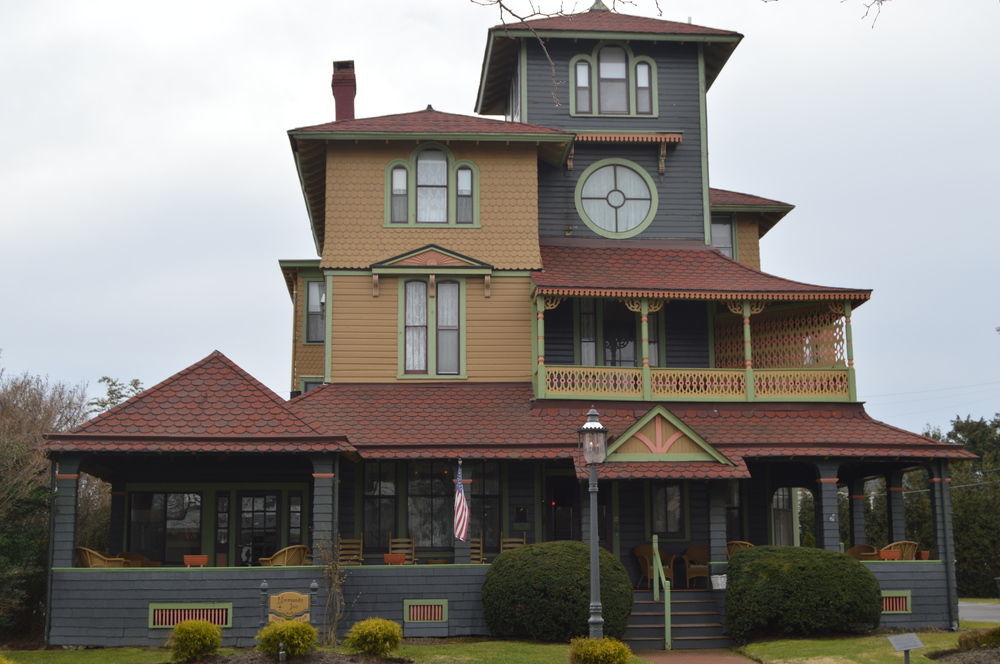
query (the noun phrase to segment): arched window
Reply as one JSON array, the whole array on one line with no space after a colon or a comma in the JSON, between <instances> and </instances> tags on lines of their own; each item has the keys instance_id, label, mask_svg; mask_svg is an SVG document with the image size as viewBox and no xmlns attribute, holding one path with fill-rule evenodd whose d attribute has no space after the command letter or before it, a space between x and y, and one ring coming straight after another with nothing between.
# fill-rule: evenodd
<instances>
[{"instance_id":1,"label":"arched window","mask_svg":"<svg viewBox=\"0 0 1000 664\"><path fill-rule=\"evenodd\" d=\"M598 70L599 76L599 113L618 114L624 114L629 112L628 95L627 64L627 56L625 51L622 47L614 46L608 46L601 49L599 56Z\"/></svg>"},{"instance_id":2,"label":"arched window","mask_svg":"<svg viewBox=\"0 0 1000 664\"><path fill-rule=\"evenodd\" d=\"M575 79L576 111L579 113L592 113L591 77L591 66L589 62L585 61L577 61L575 68Z\"/></svg>"},{"instance_id":3,"label":"arched window","mask_svg":"<svg viewBox=\"0 0 1000 664\"><path fill-rule=\"evenodd\" d=\"M455 226L479 226L479 174L477 166L470 161L456 160L448 147L440 144L430 143L416 147L407 159L394 159L385 166L384 226L436 226L445 224Z\"/></svg>"},{"instance_id":4,"label":"arched window","mask_svg":"<svg viewBox=\"0 0 1000 664\"><path fill-rule=\"evenodd\" d=\"M658 116L656 63L647 55L635 55L629 46L623 43L597 44L592 53L575 55L569 62L569 78L571 82L570 115L591 115Z\"/></svg>"},{"instance_id":5,"label":"arched window","mask_svg":"<svg viewBox=\"0 0 1000 664\"><path fill-rule=\"evenodd\" d=\"M652 114L652 105L651 66L645 62L638 62L635 67L636 109L636 114Z\"/></svg>"},{"instance_id":6,"label":"arched window","mask_svg":"<svg viewBox=\"0 0 1000 664\"><path fill-rule=\"evenodd\" d=\"M416 178L417 191L416 222L421 223L446 223L448 219L448 159L442 151L435 149L429 149L421 152L417 159Z\"/></svg>"},{"instance_id":7,"label":"arched window","mask_svg":"<svg viewBox=\"0 0 1000 664\"><path fill-rule=\"evenodd\" d=\"M464 166L457 169L456 174L456 205L455 222L461 224L469 224L473 222L473 173L471 168Z\"/></svg>"},{"instance_id":8,"label":"arched window","mask_svg":"<svg viewBox=\"0 0 1000 664\"><path fill-rule=\"evenodd\" d=\"M402 166L396 166L391 170L390 219L391 223L406 223L408 220L408 171L406 167Z\"/></svg>"}]
</instances>

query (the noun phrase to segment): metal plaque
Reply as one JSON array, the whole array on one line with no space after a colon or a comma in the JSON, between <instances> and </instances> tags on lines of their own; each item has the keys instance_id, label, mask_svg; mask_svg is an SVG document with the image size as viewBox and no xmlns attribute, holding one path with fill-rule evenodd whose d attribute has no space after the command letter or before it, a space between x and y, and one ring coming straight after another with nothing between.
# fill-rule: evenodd
<instances>
[{"instance_id":1,"label":"metal plaque","mask_svg":"<svg viewBox=\"0 0 1000 664\"><path fill-rule=\"evenodd\" d=\"M906 651L925 647L920 640L916 633L907 633L888 637L889 641L896 651Z\"/></svg>"}]
</instances>

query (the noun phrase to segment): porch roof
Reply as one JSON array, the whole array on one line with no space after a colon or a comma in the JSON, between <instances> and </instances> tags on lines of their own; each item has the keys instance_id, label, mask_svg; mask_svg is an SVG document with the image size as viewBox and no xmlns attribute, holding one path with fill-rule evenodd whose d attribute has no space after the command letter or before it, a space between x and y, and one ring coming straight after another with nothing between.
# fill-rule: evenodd
<instances>
[{"instance_id":1,"label":"porch roof","mask_svg":"<svg viewBox=\"0 0 1000 664\"><path fill-rule=\"evenodd\" d=\"M243 452L323 450L333 451L354 449L341 437L324 434L289 410L286 402L217 350L200 361L68 432L46 435L48 451L224 451Z\"/></svg>"},{"instance_id":2,"label":"porch roof","mask_svg":"<svg viewBox=\"0 0 1000 664\"><path fill-rule=\"evenodd\" d=\"M616 247L584 241L559 240L541 246L543 270L531 273L538 294L562 296L645 297L661 299L801 301L830 300L850 300L858 304L870 298L871 290L820 286L789 280L752 269L724 256L717 250L709 248L642 248L619 243Z\"/></svg>"}]
</instances>

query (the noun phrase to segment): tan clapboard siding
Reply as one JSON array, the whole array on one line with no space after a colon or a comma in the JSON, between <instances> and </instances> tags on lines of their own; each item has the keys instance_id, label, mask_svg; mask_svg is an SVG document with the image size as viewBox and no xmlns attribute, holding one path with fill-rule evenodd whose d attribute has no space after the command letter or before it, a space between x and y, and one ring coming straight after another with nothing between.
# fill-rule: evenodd
<instances>
[{"instance_id":1,"label":"tan clapboard siding","mask_svg":"<svg viewBox=\"0 0 1000 664\"><path fill-rule=\"evenodd\" d=\"M293 331L292 390L301 390L301 377L324 377L324 348L322 344L304 344L305 332L306 281L321 278L318 272L307 279L300 274L296 279L294 306Z\"/></svg>"},{"instance_id":2,"label":"tan clapboard siding","mask_svg":"<svg viewBox=\"0 0 1000 664\"><path fill-rule=\"evenodd\" d=\"M501 269L533 269L541 266L537 237L537 152L534 146L522 144L463 144L452 142L449 146L455 159L472 161L479 170L480 204L480 228L432 227L384 227L385 186L386 166L394 159L408 159L416 145L412 142L384 144L344 144L332 143L327 154L326 215L323 267L362 268L422 246L433 243L485 262Z\"/></svg>"},{"instance_id":3,"label":"tan clapboard siding","mask_svg":"<svg viewBox=\"0 0 1000 664\"><path fill-rule=\"evenodd\" d=\"M530 381L531 355L531 320L530 281L529 277L492 278L491 298L483 297L483 279L470 277L467 281L466 352L469 380L489 382Z\"/></svg>"},{"instance_id":4,"label":"tan clapboard siding","mask_svg":"<svg viewBox=\"0 0 1000 664\"><path fill-rule=\"evenodd\" d=\"M397 332L397 288L395 279L382 278L379 297L373 297L371 276L335 275L333 279L333 382L387 382L396 380Z\"/></svg>"},{"instance_id":5,"label":"tan clapboard siding","mask_svg":"<svg viewBox=\"0 0 1000 664\"><path fill-rule=\"evenodd\" d=\"M746 215L736 214L735 218L736 226L737 254L739 262L754 269L760 270L759 235L758 221L755 215Z\"/></svg>"}]
</instances>

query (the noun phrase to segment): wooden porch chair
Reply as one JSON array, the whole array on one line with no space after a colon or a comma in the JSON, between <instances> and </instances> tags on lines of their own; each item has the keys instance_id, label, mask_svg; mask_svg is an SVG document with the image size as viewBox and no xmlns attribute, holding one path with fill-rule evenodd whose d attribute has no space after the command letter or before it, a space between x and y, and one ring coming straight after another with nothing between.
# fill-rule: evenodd
<instances>
[{"instance_id":1,"label":"wooden porch chair","mask_svg":"<svg viewBox=\"0 0 1000 664\"><path fill-rule=\"evenodd\" d=\"M709 565L709 547L705 544L696 544L689 547L686 552L682 557L685 568L685 575L687 588L691 589L693 580L703 577L708 587Z\"/></svg>"},{"instance_id":2,"label":"wooden porch chair","mask_svg":"<svg viewBox=\"0 0 1000 664\"><path fill-rule=\"evenodd\" d=\"M650 588L652 584L653 566L652 544L640 544L633 547L632 552L638 562L639 568L639 577L636 588L642 587L644 579L646 588ZM673 563L676 556L665 552L661 547L660 552L661 561L666 578L673 584Z\"/></svg>"},{"instance_id":3,"label":"wooden porch chair","mask_svg":"<svg viewBox=\"0 0 1000 664\"><path fill-rule=\"evenodd\" d=\"M484 542L481 533L479 536L470 538L469 542L470 546L470 563L475 564L486 564L486 559L484 549Z\"/></svg>"},{"instance_id":4,"label":"wooden porch chair","mask_svg":"<svg viewBox=\"0 0 1000 664\"><path fill-rule=\"evenodd\" d=\"M415 544L412 538L394 538L390 537L388 543L388 554L404 554L404 560L403 564L416 564L417 560L415 552Z\"/></svg>"},{"instance_id":5,"label":"wooden porch chair","mask_svg":"<svg viewBox=\"0 0 1000 664\"><path fill-rule=\"evenodd\" d=\"M526 533L523 533L519 536L509 537L504 537L501 532L501 537L500 548L501 552L511 549L517 548L526 544Z\"/></svg>"},{"instance_id":6,"label":"wooden porch chair","mask_svg":"<svg viewBox=\"0 0 1000 664\"><path fill-rule=\"evenodd\" d=\"M731 558L738 551L745 549L755 547L751 542L734 540L727 542L727 558Z\"/></svg>"},{"instance_id":7,"label":"wooden porch chair","mask_svg":"<svg viewBox=\"0 0 1000 664\"><path fill-rule=\"evenodd\" d=\"M911 541L897 541L889 544L882 548L881 551L899 550L900 554L899 560L914 560L916 556L916 552L919 546L917 542Z\"/></svg>"},{"instance_id":8,"label":"wooden porch chair","mask_svg":"<svg viewBox=\"0 0 1000 664\"><path fill-rule=\"evenodd\" d=\"M131 552L120 552L117 557L125 559L125 567L158 567L163 566L161 562L152 560L143 554Z\"/></svg>"},{"instance_id":9,"label":"wooden porch chair","mask_svg":"<svg viewBox=\"0 0 1000 664\"><path fill-rule=\"evenodd\" d=\"M363 536L360 538L340 538L338 550L338 563L342 565L358 565L363 564Z\"/></svg>"},{"instance_id":10,"label":"wooden porch chair","mask_svg":"<svg viewBox=\"0 0 1000 664\"><path fill-rule=\"evenodd\" d=\"M874 546L866 544L856 545L849 548L845 551L845 554L857 560L872 560L877 559L877 551Z\"/></svg>"},{"instance_id":11,"label":"wooden porch chair","mask_svg":"<svg viewBox=\"0 0 1000 664\"><path fill-rule=\"evenodd\" d=\"M122 568L127 566L125 558L119 557L109 557L86 547L76 547L75 549L80 565L85 568Z\"/></svg>"},{"instance_id":12,"label":"wooden porch chair","mask_svg":"<svg viewBox=\"0 0 1000 664\"><path fill-rule=\"evenodd\" d=\"M258 560L262 566L298 566L307 564L307 560L309 556L309 550L307 546L303 545L293 545L279 550L271 556L267 557L262 557Z\"/></svg>"}]
</instances>

